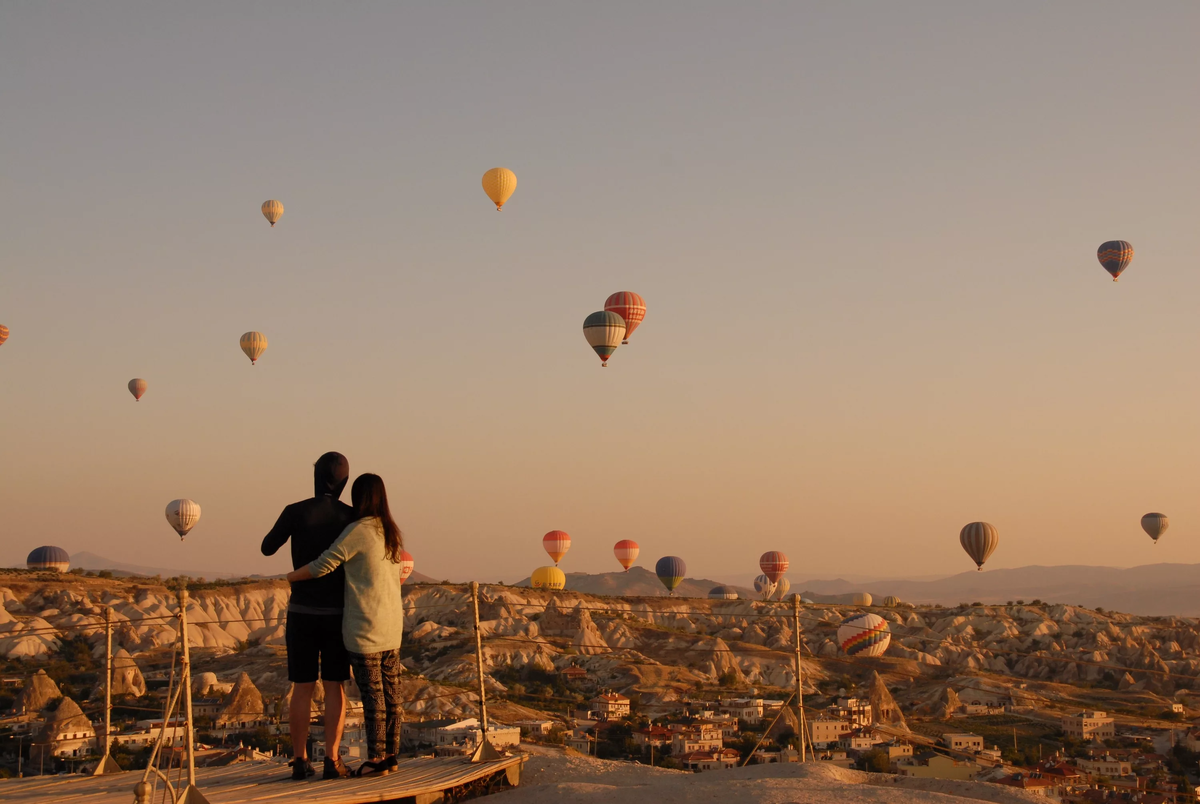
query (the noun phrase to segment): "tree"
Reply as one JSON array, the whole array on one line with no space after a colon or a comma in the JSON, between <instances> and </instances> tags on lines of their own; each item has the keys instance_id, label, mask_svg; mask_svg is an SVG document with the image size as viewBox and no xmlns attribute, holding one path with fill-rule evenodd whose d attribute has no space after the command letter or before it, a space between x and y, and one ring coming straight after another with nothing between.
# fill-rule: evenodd
<instances>
[{"instance_id":1,"label":"tree","mask_svg":"<svg viewBox=\"0 0 1200 804\"><path fill-rule=\"evenodd\" d=\"M887 751L879 749L874 749L867 752L860 757L858 761L858 765L862 770L873 773L886 773L890 772L891 763L889 755Z\"/></svg>"}]
</instances>

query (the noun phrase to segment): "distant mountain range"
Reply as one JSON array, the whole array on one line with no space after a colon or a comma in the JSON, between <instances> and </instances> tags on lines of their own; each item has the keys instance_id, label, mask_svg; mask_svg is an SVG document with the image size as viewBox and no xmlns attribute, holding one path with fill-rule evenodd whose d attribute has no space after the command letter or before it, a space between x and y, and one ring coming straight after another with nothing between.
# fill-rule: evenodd
<instances>
[{"instance_id":1,"label":"distant mountain range","mask_svg":"<svg viewBox=\"0 0 1200 804\"><path fill-rule=\"evenodd\" d=\"M875 596L894 595L907 602L952 605L960 603L1003 603L1008 601L1040 599L1047 602L1083 605L1090 608L1100 607L1126 613L1148 615L1200 615L1200 564L1163 563L1123 569L1080 565L1036 566L963 573L936 580L922 581L891 580L857 584L842 580L809 580L795 586L805 590L802 594L819 602L848 602L852 592L866 591Z\"/></svg>"},{"instance_id":2,"label":"distant mountain range","mask_svg":"<svg viewBox=\"0 0 1200 804\"><path fill-rule=\"evenodd\" d=\"M667 596L667 591L654 573L642 567L633 567L628 572L584 573L566 573L566 590L592 594L616 596ZM677 597L706 597L714 587L727 584L708 579L695 579L687 578L674 590ZM755 591L744 587L734 586L740 597L758 599ZM531 579L527 577L518 582L516 586L529 586Z\"/></svg>"},{"instance_id":3,"label":"distant mountain range","mask_svg":"<svg viewBox=\"0 0 1200 804\"><path fill-rule=\"evenodd\" d=\"M247 576L243 573L232 573L218 570L176 569L138 565L117 561L85 551L71 555L71 567L94 571L109 570L119 577L140 576L148 577L159 576L163 578L182 576L198 579L217 580L248 577L253 578L283 578L284 573L269 576L255 575ZM434 583L438 580L414 571L410 577L413 583Z\"/></svg>"},{"instance_id":4,"label":"distant mountain range","mask_svg":"<svg viewBox=\"0 0 1200 804\"><path fill-rule=\"evenodd\" d=\"M792 584L792 590L819 603L850 604L855 592L867 591L878 600L889 594L914 604L1004 603L1008 601L1041 599L1045 602L1075 604L1143 615L1200 616L1200 564L1163 563L1123 569L1080 565L1036 566L962 573L932 580L897 579L854 582L843 579L812 579ZM668 594L652 571L636 566L628 572L567 573L567 589L592 594L618 596L664 596ZM216 570L178 569L137 565L113 560L88 552L72 554L72 566L90 570L109 570L122 577L131 575L171 577L181 575L212 580L246 577L242 574ZM713 586L732 585L742 598L758 599L752 588L713 580L686 578L675 591L679 597L706 597ZM412 583L437 583L441 580L415 571L411 577ZM529 585L527 576L516 585Z\"/></svg>"}]
</instances>

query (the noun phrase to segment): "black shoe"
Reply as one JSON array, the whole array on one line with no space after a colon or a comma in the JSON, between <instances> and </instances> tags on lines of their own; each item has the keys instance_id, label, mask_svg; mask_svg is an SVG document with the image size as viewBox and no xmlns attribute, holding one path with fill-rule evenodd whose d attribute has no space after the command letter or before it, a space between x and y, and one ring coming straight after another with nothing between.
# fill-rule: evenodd
<instances>
[{"instance_id":1,"label":"black shoe","mask_svg":"<svg viewBox=\"0 0 1200 804\"><path fill-rule=\"evenodd\" d=\"M325 780L344 778L348 778L352 776L352 771L347 767L339 756L335 761L327 757L324 760L323 774L322 777Z\"/></svg>"},{"instance_id":2,"label":"black shoe","mask_svg":"<svg viewBox=\"0 0 1200 804\"><path fill-rule=\"evenodd\" d=\"M303 781L310 777L315 775L315 770L310 762L306 759L295 758L289 764L292 768L292 779L298 781Z\"/></svg>"}]
</instances>

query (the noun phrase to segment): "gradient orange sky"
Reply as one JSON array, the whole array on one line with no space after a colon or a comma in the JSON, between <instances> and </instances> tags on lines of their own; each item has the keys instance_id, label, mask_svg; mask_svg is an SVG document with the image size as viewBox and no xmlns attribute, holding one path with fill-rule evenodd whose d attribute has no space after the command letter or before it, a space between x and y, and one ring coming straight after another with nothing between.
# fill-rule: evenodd
<instances>
[{"instance_id":1,"label":"gradient orange sky","mask_svg":"<svg viewBox=\"0 0 1200 804\"><path fill-rule=\"evenodd\" d=\"M1197 225L1200 6L1193 3L944 4L609 3L569 9L545 4L297 7L291 4L8 4L0 9L0 220L0 319L13 333L0 352L0 564L17 564L39 543L165 567L282 573L287 559L260 557L257 545L284 505L311 493L311 462L326 449L384 477L418 571L445 579L516 580L544 562L541 533L561 527L575 539L564 570L613 571L615 540L637 539L644 567L666 553L685 557L691 575L730 579L756 574L759 553L780 548L792 558L791 578L948 574L973 568L956 541L962 524L981 518L998 526L1002 543L988 566L1200 562ZM625 288L643 294L650 310L635 338L602 369L579 331L583 318ZM521 184L501 215L483 197L479 175L497 164L514 169ZM1118 285L1096 263L1095 248L1108 238L1132 241L1137 256ZM166 502L184 495L201 503L203 519L182 545L163 519ZM271 346L255 368L237 348L248 329L266 332ZM1167 512L1173 525L1156 547L1138 526L1146 511ZM257 208L269 197L287 205L272 231ZM140 404L124 388L136 375L150 382Z\"/></svg>"}]
</instances>

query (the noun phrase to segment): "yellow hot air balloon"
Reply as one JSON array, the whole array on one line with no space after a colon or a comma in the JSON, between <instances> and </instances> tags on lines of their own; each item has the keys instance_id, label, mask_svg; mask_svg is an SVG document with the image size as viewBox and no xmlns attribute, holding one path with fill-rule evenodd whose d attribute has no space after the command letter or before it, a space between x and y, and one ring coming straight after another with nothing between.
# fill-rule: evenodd
<instances>
[{"instance_id":1,"label":"yellow hot air balloon","mask_svg":"<svg viewBox=\"0 0 1200 804\"><path fill-rule=\"evenodd\" d=\"M483 175L482 182L483 189L487 195L496 206L497 211L500 211L517 187L517 178L513 172L506 168L494 168L489 170Z\"/></svg>"},{"instance_id":2,"label":"yellow hot air balloon","mask_svg":"<svg viewBox=\"0 0 1200 804\"><path fill-rule=\"evenodd\" d=\"M261 208L262 213L269 222L272 228L281 217L284 212L284 206L280 201L271 199L264 202Z\"/></svg>"},{"instance_id":3,"label":"yellow hot air balloon","mask_svg":"<svg viewBox=\"0 0 1200 804\"><path fill-rule=\"evenodd\" d=\"M242 350L252 362L253 366L257 360L269 345L266 337L263 333L255 331L251 331L243 334L240 339L239 343Z\"/></svg>"},{"instance_id":4,"label":"yellow hot air balloon","mask_svg":"<svg viewBox=\"0 0 1200 804\"><path fill-rule=\"evenodd\" d=\"M544 589L554 591L560 591L565 588L566 578L562 570L555 566L543 566L535 570L531 576L531 586L535 589Z\"/></svg>"}]
</instances>

